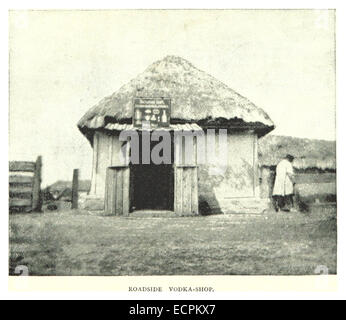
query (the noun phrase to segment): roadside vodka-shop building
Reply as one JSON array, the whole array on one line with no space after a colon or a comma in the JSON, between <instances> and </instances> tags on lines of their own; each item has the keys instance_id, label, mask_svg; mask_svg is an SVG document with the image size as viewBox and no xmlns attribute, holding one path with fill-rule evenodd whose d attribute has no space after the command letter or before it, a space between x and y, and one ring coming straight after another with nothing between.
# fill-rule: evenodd
<instances>
[{"instance_id":1,"label":"roadside vodka-shop building","mask_svg":"<svg viewBox=\"0 0 346 320\"><path fill-rule=\"evenodd\" d=\"M162 60L155 62L142 73L109 97L105 98L87 112L78 123L78 128L89 141L93 149L93 157L91 189L84 205L87 210L104 210L106 214L129 215L133 212L144 210L152 211L156 210L172 212L178 215L195 215L200 214L241 212L253 208L261 208L264 204L260 197L260 181L258 163L258 139L274 129L274 124L265 112L215 78L196 68L189 62L179 57L169 56ZM152 157L155 152L162 158L161 164Z\"/></svg>"}]
</instances>

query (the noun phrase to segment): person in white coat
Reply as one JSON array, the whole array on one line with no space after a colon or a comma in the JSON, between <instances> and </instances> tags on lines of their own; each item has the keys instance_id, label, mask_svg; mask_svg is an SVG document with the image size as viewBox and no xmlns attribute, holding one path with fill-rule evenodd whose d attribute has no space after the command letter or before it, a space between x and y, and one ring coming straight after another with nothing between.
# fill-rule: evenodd
<instances>
[{"instance_id":1,"label":"person in white coat","mask_svg":"<svg viewBox=\"0 0 346 320\"><path fill-rule=\"evenodd\" d=\"M276 168L276 174L274 186L272 195L273 197L274 207L276 211L282 210L289 211L293 209L294 205L293 201L294 191L294 172L292 163L293 163L294 158L292 155L288 155L279 162Z\"/></svg>"}]
</instances>

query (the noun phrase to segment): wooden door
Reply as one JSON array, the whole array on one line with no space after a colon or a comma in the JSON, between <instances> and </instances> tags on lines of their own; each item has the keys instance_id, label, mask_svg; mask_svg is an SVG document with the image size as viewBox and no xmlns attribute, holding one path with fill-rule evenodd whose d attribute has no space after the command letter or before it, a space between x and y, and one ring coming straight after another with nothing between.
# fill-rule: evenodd
<instances>
[{"instance_id":1,"label":"wooden door","mask_svg":"<svg viewBox=\"0 0 346 320\"><path fill-rule=\"evenodd\" d=\"M195 165L176 165L175 168L175 193L174 210L176 214L181 215L198 215L198 167Z\"/></svg>"},{"instance_id":2,"label":"wooden door","mask_svg":"<svg viewBox=\"0 0 346 320\"><path fill-rule=\"evenodd\" d=\"M129 206L130 208L129 199L130 170L129 166L116 166L107 168L106 180L105 201L105 210L107 214L114 215L123 215L127 216L129 213Z\"/></svg>"},{"instance_id":3,"label":"wooden door","mask_svg":"<svg viewBox=\"0 0 346 320\"><path fill-rule=\"evenodd\" d=\"M183 136L176 136L175 143L175 160L174 199L174 210L177 215L198 215L198 177L197 154L197 137L190 135L189 148L185 148L186 142L187 142Z\"/></svg>"}]
</instances>

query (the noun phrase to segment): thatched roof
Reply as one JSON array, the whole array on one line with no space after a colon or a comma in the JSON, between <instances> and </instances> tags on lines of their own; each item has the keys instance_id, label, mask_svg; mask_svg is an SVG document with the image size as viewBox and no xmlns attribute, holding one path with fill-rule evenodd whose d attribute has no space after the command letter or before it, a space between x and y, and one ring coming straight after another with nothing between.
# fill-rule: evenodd
<instances>
[{"instance_id":1,"label":"thatched roof","mask_svg":"<svg viewBox=\"0 0 346 320\"><path fill-rule=\"evenodd\" d=\"M201 127L216 124L231 128L243 127L255 129L261 136L274 129L274 124L266 113L247 99L240 95L220 81L193 66L190 62L175 56L168 56L163 59L152 64L142 73L111 95L105 98L87 112L78 123L79 128L90 140L94 130L104 128L109 123L131 123L132 119L133 101L134 97L164 97L171 98L172 109L171 118L171 123L178 123L197 122Z\"/></svg>"},{"instance_id":2,"label":"thatched roof","mask_svg":"<svg viewBox=\"0 0 346 320\"><path fill-rule=\"evenodd\" d=\"M281 159L288 154L292 154L295 158L293 165L295 168L305 170L303 169L315 168L323 170L336 170L336 145L335 141L330 141L310 139L306 139L284 136L267 135L259 140L259 161L262 166L276 166Z\"/></svg>"}]
</instances>

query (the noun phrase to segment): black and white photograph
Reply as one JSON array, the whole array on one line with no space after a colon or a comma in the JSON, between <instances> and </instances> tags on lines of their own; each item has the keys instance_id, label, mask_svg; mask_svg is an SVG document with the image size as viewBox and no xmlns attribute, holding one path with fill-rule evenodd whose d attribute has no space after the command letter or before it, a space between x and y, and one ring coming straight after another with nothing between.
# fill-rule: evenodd
<instances>
[{"instance_id":1,"label":"black and white photograph","mask_svg":"<svg viewBox=\"0 0 346 320\"><path fill-rule=\"evenodd\" d=\"M336 74L335 9L139 10L19 10L9 10L9 116L8 195L9 243L8 276L77 276L119 277L126 276L313 276L338 274L337 251Z\"/></svg>"}]
</instances>

